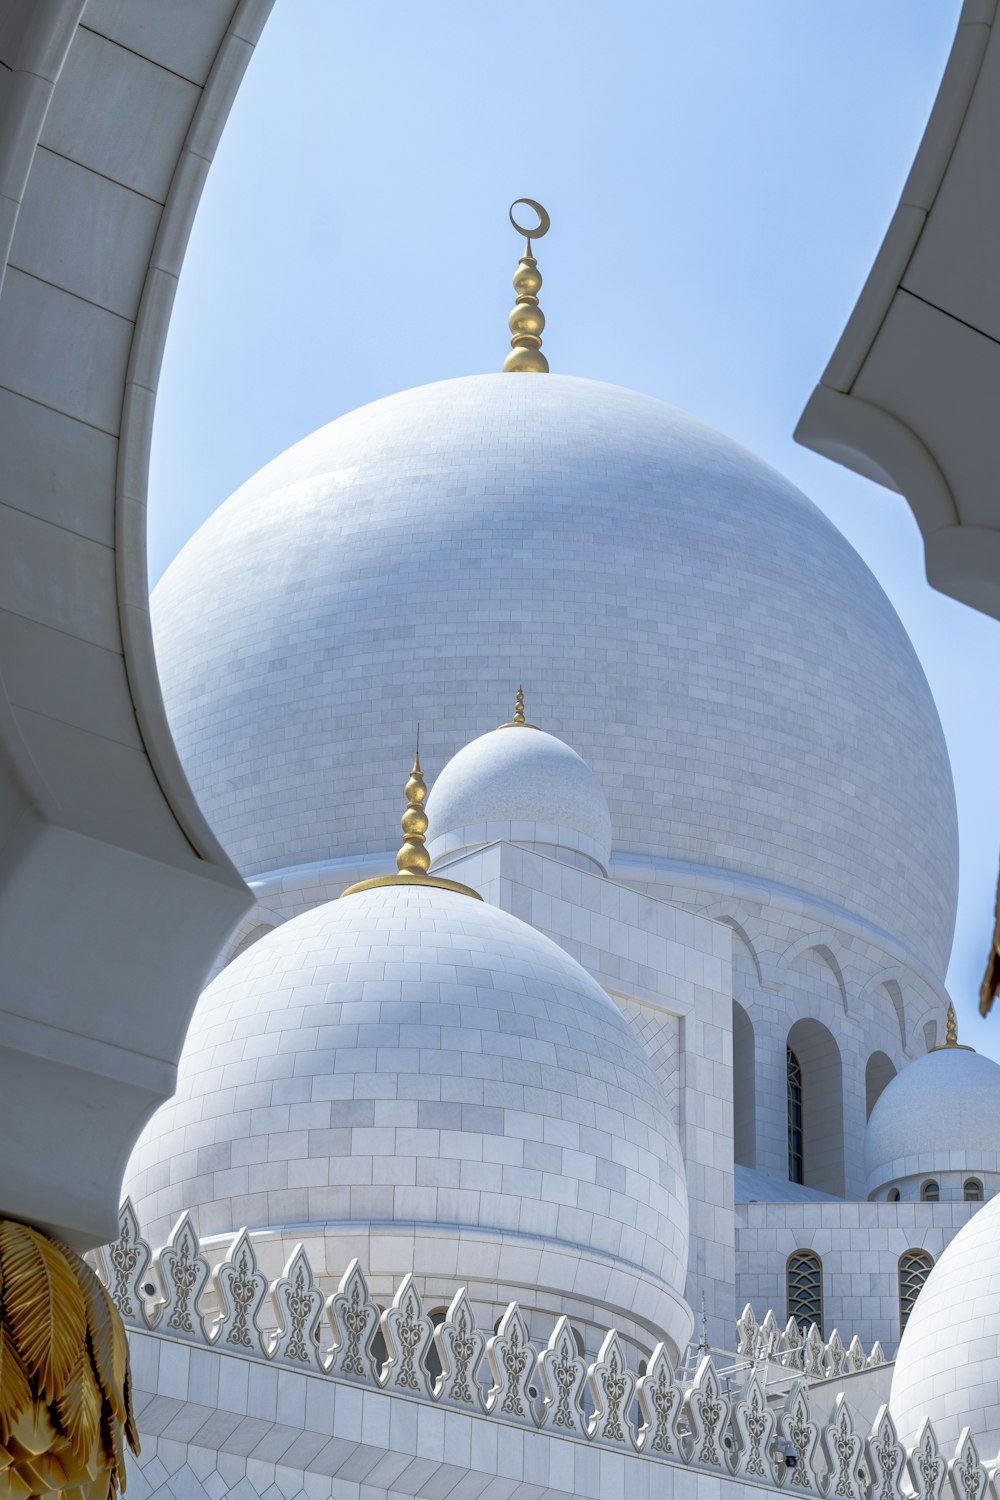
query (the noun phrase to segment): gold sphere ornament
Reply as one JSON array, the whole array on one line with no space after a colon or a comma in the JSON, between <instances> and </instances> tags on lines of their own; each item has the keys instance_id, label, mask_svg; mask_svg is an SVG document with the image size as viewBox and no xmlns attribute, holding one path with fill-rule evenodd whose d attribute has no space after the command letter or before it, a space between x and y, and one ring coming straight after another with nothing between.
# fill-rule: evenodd
<instances>
[{"instance_id":1,"label":"gold sphere ornament","mask_svg":"<svg viewBox=\"0 0 1000 1500\"><path fill-rule=\"evenodd\" d=\"M124 1444L138 1454L139 1444L132 1409L128 1344L118 1311L91 1267L71 1248L24 1224L0 1219L0 1495L5 1500L112 1500L126 1485Z\"/></svg>"},{"instance_id":2,"label":"gold sphere ornament","mask_svg":"<svg viewBox=\"0 0 1000 1500\"><path fill-rule=\"evenodd\" d=\"M533 305L526 300L517 303L508 318L508 323L511 333L516 336L526 334L540 337L544 329L545 323L544 315L537 304Z\"/></svg>"},{"instance_id":3,"label":"gold sphere ornament","mask_svg":"<svg viewBox=\"0 0 1000 1500\"><path fill-rule=\"evenodd\" d=\"M430 875L431 856L426 846L425 836L429 825L428 815L423 805L427 796L427 789L420 763L417 748L411 772L404 789L408 804L400 820L404 839L396 857L397 872L393 875L377 876L356 883L343 890L340 896L345 897L375 889L403 885L416 885L448 890L481 900L479 893L461 883Z\"/></svg>"},{"instance_id":4,"label":"gold sphere ornament","mask_svg":"<svg viewBox=\"0 0 1000 1500\"><path fill-rule=\"evenodd\" d=\"M511 224L525 239L525 249L513 278L516 302L508 318L512 347L503 364L503 371L510 373L548 373L549 364L541 348L545 319L538 303L538 293L542 285L542 278L532 251L532 240L543 237L551 226L548 212L535 200L520 198L511 205L509 215ZM514 213L523 204L537 216L537 224L533 229L524 225Z\"/></svg>"},{"instance_id":5,"label":"gold sphere ornament","mask_svg":"<svg viewBox=\"0 0 1000 1500\"><path fill-rule=\"evenodd\" d=\"M537 269L537 265L533 268L526 263L521 263L514 275L512 284L518 296L536 296L542 285L542 278L540 273ZM515 316L512 312L511 317Z\"/></svg>"}]
</instances>

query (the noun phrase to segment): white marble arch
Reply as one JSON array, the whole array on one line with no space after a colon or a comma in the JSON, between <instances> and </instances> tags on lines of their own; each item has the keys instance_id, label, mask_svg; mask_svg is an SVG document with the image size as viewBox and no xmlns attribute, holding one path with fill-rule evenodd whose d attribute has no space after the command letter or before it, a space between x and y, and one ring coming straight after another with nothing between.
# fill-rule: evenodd
<instances>
[{"instance_id":1,"label":"white marble arch","mask_svg":"<svg viewBox=\"0 0 1000 1500\"><path fill-rule=\"evenodd\" d=\"M249 893L202 818L182 772L163 713L148 623L145 508L150 432L160 363L176 282L199 195L225 119L273 0L5 0L0 17L0 949L4 983L0 1028L0 1140L0 1211L47 1226L82 1248L113 1234L122 1170L141 1124L174 1087L175 1065L195 997L218 947L249 905Z\"/></svg>"}]
</instances>

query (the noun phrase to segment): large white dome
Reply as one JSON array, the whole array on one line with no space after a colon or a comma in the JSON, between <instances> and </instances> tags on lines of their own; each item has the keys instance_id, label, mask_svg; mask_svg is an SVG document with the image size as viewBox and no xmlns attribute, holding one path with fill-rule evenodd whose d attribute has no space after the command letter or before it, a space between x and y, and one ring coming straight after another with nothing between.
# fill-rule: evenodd
<instances>
[{"instance_id":1,"label":"large white dome","mask_svg":"<svg viewBox=\"0 0 1000 1500\"><path fill-rule=\"evenodd\" d=\"M420 720L425 765L434 772L473 736L493 728L522 680L534 720L582 754L609 797L616 849L761 878L848 909L902 941L940 977L951 949L958 851L952 785L940 724L915 654L885 595L854 551L818 510L775 471L717 432L651 398L567 375L520 379L498 374L458 379L404 392L351 413L302 441L257 474L208 521L175 561L153 596L155 638L166 707L191 783L213 828L245 874L394 848L399 766L412 750L413 726Z\"/></svg>"},{"instance_id":2,"label":"large white dome","mask_svg":"<svg viewBox=\"0 0 1000 1500\"><path fill-rule=\"evenodd\" d=\"M594 1326L624 1325L683 1349L693 1322L684 1298L688 1245L688 1202L679 1141L651 1063L616 1006L578 963L548 939L507 913L467 896L427 887L393 885L330 902L284 924L224 969L199 999L181 1061L176 1095L154 1116L135 1149L125 1182L145 1229L160 1243L181 1210L189 1208L202 1235L229 1234L242 1225L271 1232L275 1273L296 1239L306 1238L316 1270L338 1278L353 1255L390 1283L410 1270L429 1294L448 1300L459 1284L500 1312L512 1296L533 1307L546 1297L578 1307Z\"/></svg>"}]
</instances>

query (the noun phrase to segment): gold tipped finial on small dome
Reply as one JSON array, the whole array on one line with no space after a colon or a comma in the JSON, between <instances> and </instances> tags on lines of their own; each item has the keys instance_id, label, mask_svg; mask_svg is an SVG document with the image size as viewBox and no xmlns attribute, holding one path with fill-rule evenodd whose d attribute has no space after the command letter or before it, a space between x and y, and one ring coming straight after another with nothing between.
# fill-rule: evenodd
<instances>
[{"instance_id":1,"label":"gold tipped finial on small dome","mask_svg":"<svg viewBox=\"0 0 1000 1500\"><path fill-rule=\"evenodd\" d=\"M549 214L536 200L521 198L512 203L509 212L510 222L517 231L525 237L525 249L513 279L516 301L508 319L512 347L503 364L503 372L526 373L549 373L547 358L541 353L542 335L545 325L544 315L540 308L537 295L542 285L542 278L532 251L532 240L544 237L550 226ZM515 219L513 210L521 204L528 206L538 216L538 226L532 229L526 228Z\"/></svg>"},{"instance_id":2,"label":"gold tipped finial on small dome","mask_svg":"<svg viewBox=\"0 0 1000 1500\"><path fill-rule=\"evenodd\" d=\"M538 729L538 726L527 722L525 717L523 688L519 685L516 696L514 719L499 726L500 728L509 727L523 727L531 729Z\"/></svg>"},{"instance_id":3,"label":"gold tipped finial on small dome","mask_svg":"<svg viewBox=\"0 0 1000 1500\"><path fill-rule=\"evenodd\" d=\"M949 1000L946 1012L946 1033L945 1042L928 1050L934 1052L944 1050L966 1050L974 1052L974 1048L958 1043L957 1022L956 1013L953 1004Z\"/></svg>"},{"instance_id":4,"label":"gold tipped finial on small dome","mask_svg":"<svg viewBox=\"0 0 1000 1500\"><path fill-rule=\"evenodd\" d=\"M416 749L412 768L404 789L407 805L401 819L403 842L396 856L397 874L375 877L351 885L341 893L341 898L364 891L400 885L417 885L447 890L470 896L478 900L482 899L478 892L460 883L428 874L431 861L425 838L428 827L428 818L424 805L428 793L419 759L419 725Z\"/></svg>"}]
</instances>

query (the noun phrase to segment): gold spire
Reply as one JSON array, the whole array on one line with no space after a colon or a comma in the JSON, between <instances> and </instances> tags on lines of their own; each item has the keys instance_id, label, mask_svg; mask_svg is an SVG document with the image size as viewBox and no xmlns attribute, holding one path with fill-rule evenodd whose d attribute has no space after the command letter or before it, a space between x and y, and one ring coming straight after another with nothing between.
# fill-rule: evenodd
<instances>
[{"instance_id":1,"label":"gold spire","mask_svg":"<svg viewBox=\"0 0 1000 1500\"><path fill-rule=\"evenodd\" d=\"M481 896L473 889L460 883L428 874L431 861L425 838L428 826L428 818L424 806L427 790L419 760L419 731L418 727L417 747L411 772L404 789L407 805L401 819L403 842L396 856L397 874L375 877L351 885L341 893L342 897L377 888L400 885L416 885L453 891L481 900Z\"/></svg>"},{"instance_id":2,"label":"gold spire","mask_svg":"<svg viewBox=\"0 0 1000 1500\"><path fill-rule=\"evenodd\" d=\"M523 727L538 730L538 726L527 722L525 717L523 688L519 685L516 696L514 719L503 724L498 727Z\"/></svg>"},{"instance_id":3,"label":"gold spire","mask_svg":"<svg viewBox=\"0 0 1000 1500\"><path fill-rule=\"evenodd\" d=\"M525 237L525 250L513 279L513 285L517 295L515 305L508 318L512 347L503 364L503 372L521 372L549 373L547 358L541 353L542 334L546 321L537 301L542 279L532 252L532 239L543 238L550 226L549 215L541 205L532 199L520 198L512 204L509 211L510 222L517 231ZM538 217L538 226L533 229L524 228L515 218L512 210L520 204L528 205Z\"/></svg>"},{"instance_id":4,"label":"gold spire","mask_svg":"<svg viewBox=\"0 0 1000 1500\"><path fill-rule=\"evenodd\" d=\"M945 1042L928 1050L932 1051L949 1050L963 1050L976 1051L971 1047L959 1043L957 1037L957 1018L953 1004L949 1000L946 1012L946 1033Z\"/></svg>"},{"instance_id":5,"label":"gold spire","mask_svg":"<svg viewBox=\"0 0 1000 1500\"><path fill-rule=\"evenodd\" d=\"M980 992L979 1013L984 1017L988 1015L1000 990L1000 883L998 883L995 908L995 923L989 957Z\"/></svg>"}]
</instances>

